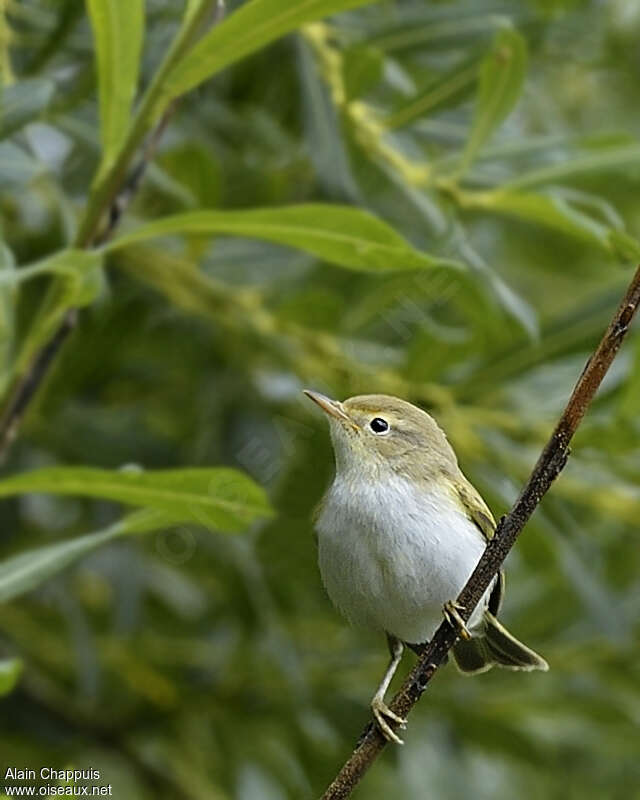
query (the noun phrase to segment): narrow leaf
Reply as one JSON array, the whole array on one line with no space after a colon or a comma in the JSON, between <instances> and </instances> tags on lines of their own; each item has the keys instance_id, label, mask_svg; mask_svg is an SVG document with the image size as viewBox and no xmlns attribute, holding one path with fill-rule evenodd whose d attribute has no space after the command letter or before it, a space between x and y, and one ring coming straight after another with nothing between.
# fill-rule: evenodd
<instances>
[{"instance_id":1,"label":"narrow leaf","mask_svg":"<svg viewBox=\"0 0 640 800\"><path fill-rule=\"evenodd\" d=\"M23 666L21 659L5 659L0 661L0 697L9 694L15 687L22 672Z\"/></svg>"},{"instance_id":2,"label":"narrow leaf","mask_svg":"<svg viewBox=\"0 0 640 800\"><path fill-rule=\"evenodd\" d=\"M185 9L183 15L183 25L188 24L202 8L204 3L208 3L211 4L211 0L186 0ZM224 9L224 0L216 0L219 7L221 4Z\"/></svg>"},{"instance_id":3,"label":"narrow leaf","mask_svg":"<svg viewBox=\"0 0 640 800\"><path fill-rule=\"evenodd\" d=\"M512 28L503 28L497 34L490 50L484 60L480 70L480 78L472 127L458 169L458 177L467 171L478 152L498 126L512 110L520 94L525 76L527 59L526 43L522 36Z\"/></svg>"},{"instance_id":4,"label":"narrow leaf","mask_svg":"<svg viewBox=\"0 0 640 800\"><path fill-rule=\"evenodd\" d=\"M260 239L303 250L336 265L362 270L383 271L429 268L437 266L461 266L456 263L416 250L391 227L371 214L355 208L336 205L309 204L303 205L241 211L194 211L167 217L141 227L111 242L105 249L110 251L158 237L176 234L223 234Z\"/></svg>"},{"instance_id":5,"label":"narrow leaf","mask_svg":"<svg viewBox=\"0 0 640 800\"><path fill-rule=\"evenodd\" d=\"M142 506L162 512L174 520L193 522L225 531L239 531L255 520L269 515L270 507L264 490L241 472L226 468L189 468L169 470L108 470L86 467L52 467L15 475L0 482L0 497L27 492L42 492L103 498L136 506Z\"/></svg>"},{"instance_id":6,"label":"narrow leaf","mask_svg":"<svg viewBox=\"0 0 640 800\"><path fill-rule=\"evenodd\" d=\"M14 338L14 314L17 297L15 287L6 284L3 279L16 273L13 255L4 243L0 243L0 394L1 396L8 381L10 364Z\"/></svg>"},{"instance_id":7,"label":"narrow leaf","mask_svg":"<svg viewBox=\"0 0 640 800\"><path fill-rule=\"evenodd\" d=\"M543 194L509 191L500 189L487 192L465 192L458 194L462 207L480 209L516 218L552 229L563 234L610 251L612 247L609 228L571 205L561 194L547 193Z\"/></svg>"},{"instance_id":8,"label":"narrow leaf","mask_svg":"<svg viewBox=\"0 0 640 800\"><path fill-rule=\"evenodd\" d=\"M20 595L32 590L48 579L74 563L98 547L126 534L133 533L141 533L167 526L176 522L161 513L146 510L132 513L126 516L113 525L103 530L43 547L32 549L0 562L0 603L9 601Z\"/></svg>"},{"instance_id":9,"label":"narrow leaf","mask_svg":"<svg viewBox=\"0 0 640 800\"><path fill-rule=\"evenodd\" d=\"M103 154L99 175L111 165L129 125L132 103L135 96L138 81L140 57L144 31L144 0L86 0L95 40L99 95L100 117Z\"/></svg>"},{"instance_id":10,"label":"narrow leaf","mask_svg":"<svg viewBox=\"0 0 640 800\"><path fill-rule=\"evenodd\" d=\"M372 0L296 0L249 0L222 23L214 28L200 40L172 71L165 86L165 101L176 97L192 89L225 67L303 25L336 13L366 4Z\"/></svg>"},{"instance_id":11,"label":"narrow leaf","mask_svg":"<svg viewBox=\"0 0 640 800\"><path fill-rule=\"evenodd\" d=\"M634 237L624 231L618 230L611 230L608 237L608 241L611 247L621 260L632 262L640 262L640 242Z\"/></svg>"},{"instance_id":12,"label":"narrow leaf","mask_svg":"<svg viewBox=\"0 0 640 800\"><path fill-rule=\"evenodd\" d=\"M504 25L507 18L502 15L483 13L465 15L453 9L450 15L441 16L437 10L432 17L427 10L427 20L423 23L419 17L408 21L397 25L382 24L380 33L370 38L370 42L378 48L386 52L397 54L410 50L419 49L423 52L432 52L438 49L446 49L463 46L470 43L475 46L495 32L498 25ZM424 4L425 10L430 7Z\"/></svg>"},{"instance_id":13,"label":"narrow leaf","mask_svg":"<svg viewBox=\"0 0 640 800\"><path fill-rule=\"evenodd\" d=\"M90 251L69 249L57 253L52 256L19 269L11 268L4 269L0 265L0 287L14 288L19 284L28 280L46 275L56 275L81 284L96 265L101 263L101 257Z\"/></svg>"},{"instance_id":14,"label":"narrow leaf","mask_svg":"<svg viewBox=\"0 0 640 800\"><path fill-rule=\"evenodd\" d=\"M460 66L434 81L416 95L393 111L384 121L385 127L390 130L406 125L427 114L446 105L460 100L466 92L470 91L477 78L479 67L476 59Z\"/></svg>"},{"instance_id":15,"label":"narrow leaf","mask_svg":"<svg viewBox=\"0 0 640 800\"><path fill-rule=\"evenodd\" d=\"M564 159L559 163L548 165L523 174L503 185L507 189L519 190L528 189L539 185L569 180L583 176L609 173L615 171L624 171L637 166L640 161L640 148L638 144L632 143L621 146L600 148L595 152Z\"/></svg>"},{"instance_id":16,"label":"narrow leaf","mask_svg":"<svg viewBox=\"0 0 640 800\"><path fill-rule=\"evenodd\" d=\"M65 250L31 266L0 277L0 285L11 285L35 276L49 273L60 277L51 286L44 299L40 308L30 326L28 334L20 351L15 368L19 373L30 362L34 354L53 333L68 310L90 304L102 290L104 278L102 270L102 254L97 251Z\"/></svg>"}]
</instances>

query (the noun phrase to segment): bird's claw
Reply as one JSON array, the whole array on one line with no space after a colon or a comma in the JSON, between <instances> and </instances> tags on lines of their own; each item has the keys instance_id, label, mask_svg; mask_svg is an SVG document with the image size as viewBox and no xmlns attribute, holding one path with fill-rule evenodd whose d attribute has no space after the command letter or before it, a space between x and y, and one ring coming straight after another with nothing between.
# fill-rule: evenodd
<instances>
[{"instance_id":1,"label":"bird's claw","mask_svg":"<svg viewBox=\"0 0 640 800\"><path fill-rule=\"evenodd\" d=\"M395 732L387 720L395 722L401 729L405 729L407 724L406 719L393 712L384 702L381 698L374 697L371 706L373 714L380 729L385 739L401 745L405 743Z\"/></svg>"},{"instance_id":2,"label":"bird's claw","mask_svg":"<svg viewBox=\"0 0 640 800\"><path fill-rule=\"evenodd\" d=\"M454 601L447 601L443 607L443 613L444 617L451 627L455 629L463 640L470 640L472 637L466 625L459 612L465 609Z\"/></svg>"}]
</instances>

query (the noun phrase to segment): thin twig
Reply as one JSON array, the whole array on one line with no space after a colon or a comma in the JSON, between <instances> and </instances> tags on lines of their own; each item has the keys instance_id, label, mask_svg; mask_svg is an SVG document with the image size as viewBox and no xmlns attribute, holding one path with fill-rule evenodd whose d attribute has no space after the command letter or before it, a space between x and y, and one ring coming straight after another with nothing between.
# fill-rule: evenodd
<instances>
[{"instance_id":1,"label":"thin twig","mask_svg":"<svg viewBox=\"0 0 640 800\"><path fill-rule=\"evenodd\" d=\"M4 462L11 444L16 436L23 418L30 404L49 372L69 335L77 324L78 308L70 308L65 313L60 323L49 339L36 354L24 374L18 378L12 390L0 420L0 465ZM154 157L162 135L178 104L175 100L169 106L146 139L139 162L127 178L109 205L106 215L106 222L102 230L93 231L83 242L88 249L103 244L112 237L124 213L138 190L147 169ZM225 9L224 0L216 0L212 14L212 24L217 25L223 20Z\"/></svg>"},{"instance_id":2,"label":"thin twig","mask_svg":"<svg viewBox=\"0 0 640 800\"><path fill-rule=\"evenodd\" d=\"M587 363L553 432L521 493L508 514L500 519L495 532L470 578L457 598L457 605L462 608L461 616L466 623L500 568L526 523L555 479L563 469L569 456L569 444L620 347L640 302L640 267L638 267L625 295L596 350ZM391 703L390 710L405 718L420 698L435 673L445 660L457 637L456 629L443 621ZM353 752L324 794L321 800L341 800L347 798L387 743L374 723L370 722Z\"/></svg>"},{"instance_id":3,"label":"thin twig","mask_svg":"<svg viewBox=\"0 0 640 800\"><path fill-rule=\"evenodd\" d=\"M0 465L4 460L11 443L17 434L18 428L26 410L68 336L75 326L77 317L77 309L73 308L66 312L60 324L50 339L38 352L28 370L19 380L10 397L0 423Z\"/></svg>"},{"instance_id":4,"label":"thin twig","mask_svg":"<svg viewBox=\"0 0 640 800\"><path fill-rule=\"evenodd\" d=\"M154 157L163 134L177 106L177 101L173 101L168 107L146 140L139 163L133 169L125 184L110 205L107 221L104 229L94 236L91 242L93 248L104 244L111 239L120 221L136 194L141 184L147 169Z\"/></svg>"}]
</instances>

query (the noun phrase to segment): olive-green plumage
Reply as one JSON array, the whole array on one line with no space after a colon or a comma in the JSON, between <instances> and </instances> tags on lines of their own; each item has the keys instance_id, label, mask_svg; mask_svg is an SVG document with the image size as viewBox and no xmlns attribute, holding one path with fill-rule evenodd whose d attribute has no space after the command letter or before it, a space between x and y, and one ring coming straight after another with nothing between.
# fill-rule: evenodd
<instances>
[{"instance_id":1,"label":"olive-green plumage","mask_svg":"<svg viewBox=\"0 0 640 800\"><path fill-rule=\"evenodd\" d=\"M371 705L382 730L390 738L398 740L387 720L395 720L384 703L384 693L400 658L402 643L417 645L429 640L442 618L443 604L454 617L457 611L451 605L472 572L496 526L490 510L460 470L455 453L435 420L421 409L405 401L385 395L358 395L341 403L313 392L306 392L328 415L336 462L336 476L320 506L317 517L320 571L331 599L352 623L384 630L390 641L393 659ZM469 617L468 629L452 650L459 669L468 674L483 672L494 665L520 670L547 669L546 661L509 633L497 620L505 582L500 574Z\"/></svg>"}]
</instances>

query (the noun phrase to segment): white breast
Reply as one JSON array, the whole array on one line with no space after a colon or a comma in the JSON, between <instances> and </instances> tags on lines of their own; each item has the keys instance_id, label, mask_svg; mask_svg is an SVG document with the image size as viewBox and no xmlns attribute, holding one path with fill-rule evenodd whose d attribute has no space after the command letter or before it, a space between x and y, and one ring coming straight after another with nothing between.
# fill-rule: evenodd
<instances>
[{"instance_id":1,"label":"white breast","mask_svg":"<svg viewBox=\"0 0 640 800\"><path fill-rule=\"evenodd\" d=\"M442 620L442 607L446 601L455 599L473 570L484 549L484 540L475 525L455 506L453 497L435 490L429 493L416 489L413 483L391 473L383 482L369 483L362 479L347 480L336 477L317 521L320 571L327 591L332 601L352 623L385 631L409 643L420 643L429 639ZM471 618L470 627L477 626L487 599L487 594Z\"/></svg>"}]
</instances>

